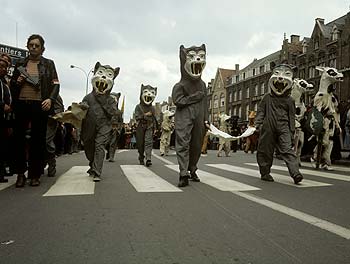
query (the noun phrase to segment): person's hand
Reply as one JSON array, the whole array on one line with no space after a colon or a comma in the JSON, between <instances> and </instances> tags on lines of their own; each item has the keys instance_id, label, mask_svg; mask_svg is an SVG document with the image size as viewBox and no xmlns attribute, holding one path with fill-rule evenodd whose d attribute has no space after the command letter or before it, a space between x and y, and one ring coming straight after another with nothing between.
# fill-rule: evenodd
<instances>
[{"instance_id":1,"label":"person's hand","mask_svg":"<svg viewBox=\"0 0 350 264\"><path fill-rule=\"evenodd\" d=\"M21 75L17 78L17 84L19 85L23 85L25 81L25 76Z\"/></svg>"},{"instance_id":2,"label":"person's hand","mask_svg":"<svg viewBox=\"0 0 350 264\"><path fill-rule=\"evenodd\" d=\"M209 121L206 121L204 122L206 129L211 131L210 126L210 125Z\"/></svg>"},{"instance_id":3,"label":"person's hand","mask_svg":"<svg viewBox=\"0 0 350 264\"><path fill-rule=\"evenodd\" d=\"M47 99L43 101L42 104L42 110L45 111L49 111L51 107L52 101L51 103L51 99Z\"/></svg>"},{"instance_id":4,"label":"person's hand","mask_svg":"<svg viewBox=\"0 0 350 264\"><path fill-rule=\"evenodd\" d=\"M10 112L11 108L9 105L5 104L4 107L4 112L6 113Z\"/></svg>"}]
</instances>

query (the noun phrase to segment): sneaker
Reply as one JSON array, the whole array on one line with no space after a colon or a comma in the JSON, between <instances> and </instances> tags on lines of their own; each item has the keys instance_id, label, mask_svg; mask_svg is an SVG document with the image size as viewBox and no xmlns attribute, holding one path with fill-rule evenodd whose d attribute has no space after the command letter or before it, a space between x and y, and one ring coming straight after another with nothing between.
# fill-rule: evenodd
<instances>
[{"instance_id":1,"label":"sneaker","mask_svg":"<svg viewBox=\"0 0 350 264\"><path fill-rule=\"evenodd\" d=\"M333 171L334 170L333 167L329 166L331 165L324 164L324 165L320 167L323 169L329 171Z\"/></svg>"},{"instance_id":2,"label":"sneaker","mask_svg":"<svg viewBox=\"0 0 350 264\"><path fill-rule=\"evenodd\" d=\"M151 160L147 160L146 163L146 167L148 167L152 165L152 164Z\"/></svg>"},{"instance_id":3,"label":"sneaker","mask_svg":"<svg viewBox=\"0 0 350 264\"><path fill-rule=\"evenodd\" d=\"M145 165L144 160L139 160L140 165Z\"/></svg>"},{"instance_id":4,"label":"sneaker","mask_svg":"<svg viewBox=\"0 0 350 264\"><path fill-rule=\"evenodd\" d=\"M200 182L200 179L196 173L197 172L194 172L190 174L191 176L190 175L190 180L196 182Z\"/></svg>"},{"instance_id":5,"label":"sneaker","mask_svg":"<svg viewBox=\"0 0 350 264\"><path fill-rule=\"evenodd\" d=\"M261 180L270 182L274 182L274 181L273 177L269 174L261 176Z\"/></svg>"},{"instance_id":6,"label":"sneaker","mask_svg":"<svg viewBox=\"0 0 350 264\"><path fill-rule=\"evenodd\" d=\"M100 182L101 180L102 179L98 176L96 174L93 178L93 181L96 182Z\"/></svg>"},{"instance_id":7,"label":"sneaker","mask_svg":"<svg viewBox=\"0 0 350 264\"><path fill-rule=\"evenodd\" d=\"M298 184L303 180L303 176L300 174L296 175L294 178L293 176L294 184Z\"/></svg>"}]
</instances>

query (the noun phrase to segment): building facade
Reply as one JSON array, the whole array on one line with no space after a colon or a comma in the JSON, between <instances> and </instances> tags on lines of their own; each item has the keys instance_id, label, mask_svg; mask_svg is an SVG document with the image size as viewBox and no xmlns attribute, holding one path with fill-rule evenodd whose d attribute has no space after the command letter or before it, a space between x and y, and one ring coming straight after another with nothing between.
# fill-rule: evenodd
<instances>
[{"instance_id":1,"label":"building facade","mask_svg":"<svg viewBox=\"0 0 350 264\"><path fill-rule=\"evenodd\" d=\"M271 73L271 66L278 63L280 59L280 50L261 59L255 59L246 67L236 72L231 78L226 88L227 94L227 105L226 112L232 116L238 116L242 122L248 119L248 113L251 109L257 111L257 107L262 97L268 90L268 83Z\"/></svg>"},{"instance_id":2,"label":"building facade","mask_svg":"<svg viewBox=\"0 0 350 264\"><path fill-rule=\"evenodd\" d=\"M227 113L227 93L226 88L229 81L234 74L239 71L239 65L236 63L235 70L229 69L218 68L216 74L215 78L211 80L207 87L208 93L209 121L215 125L219 124L218 123L219 117L221 113Z\"/></svg>"}]
</instances>

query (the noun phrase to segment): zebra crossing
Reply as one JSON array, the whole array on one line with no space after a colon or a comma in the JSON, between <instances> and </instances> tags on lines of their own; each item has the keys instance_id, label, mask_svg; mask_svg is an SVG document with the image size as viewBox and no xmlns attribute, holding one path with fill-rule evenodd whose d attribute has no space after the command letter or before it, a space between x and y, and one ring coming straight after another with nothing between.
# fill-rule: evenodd
<instances>
[{"instance_id":1,"label":"zebra crossing","mask_svg":"<svg viewBox=\"0 0 350 264\"><path fill-rule=\"evenodd\" d=\"M197 173L201 180L200 184L205 184L219 191L228 192L245 199L294 218L327 231L348 240L350 239L350 229L335 224L283 205L263 198L258 195L261 190L261 181L256 181L259 187L249 184L243 183L238 180L243 176L260 178L259 171L256 169L257 163L245 163L239 166L223 163L219 164L205 163ZM175 182L170 183L162 176L153 171L152 167L148 168L141 165L119 165L123 175L134 188L136 192L145 193L183 193L187 188L181 189L177 187ZM65 173L57 177L55 182L43 195L43 197L85 195L94 195L96 186L87 172L89 166L73 166ZM328 179L346 182L350 182L350 177L340 173L316 171L310 168L300 170L304 174L322 178L322 182L308 179L304 179L300 185L295 185L287 173L283 174L277 172L287 172L287 167L273 165L271 174L274 178L276 183L286 185L293 188L331 187L334 184L323 181ZM152 155L162 161L164 167L170 171L172 171L174 175L178 175L178 165L170 161L155 154ZM16 178L12 177L8 183L0 185L0 191L14 184ZM230 178L224 177L230 171ZM216 173L209 172L213 167ZM253 193L248 193L251 191L258 191Z\"/></svg>"}]
</instances>

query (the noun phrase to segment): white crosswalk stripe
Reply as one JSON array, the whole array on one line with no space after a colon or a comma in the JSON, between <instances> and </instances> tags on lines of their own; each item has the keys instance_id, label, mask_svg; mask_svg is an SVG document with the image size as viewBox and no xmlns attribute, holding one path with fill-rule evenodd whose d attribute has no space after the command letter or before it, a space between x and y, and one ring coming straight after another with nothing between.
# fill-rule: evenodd
<instances>
[{"instance_id":1,"label":"white crosswalk stripe","mask_svg":"<svg viewBox=\"0 0 350 264\"><path fill-rule=\"evenodd\" d=\"M327 178L335 180L350 181L350 176L340 175L342 174L337 174L333 172L324 172L317 170L300 169L300 172L305 175L311 175L320 177ZM286 167L281 166L277 165L273 165L272 168L273 169L275 170L288 171L288 168ZM258 164L256 163L244 163L247 165L254 166L258 166Z\"/></svg>"},{"instance_id":2,"label":"white crosswalk stripe","mask_svg":"<svg viewBox=\"0 0 350 264\"><path fill-rule=\"evenodd\" d=\"M332 165L332 167L334 170L335 171L339 171L346 172L350 173L350 168L348 167L344 167ZM303 162L301 163L302 167L306 167L313 168L312 165L312 163L308 162ZM319 170L321 169L317 170L317 171L321 171Z\"/></svg>"},{"instance_id":3,"label":"white crosswalk stripe","mask_svg":"<svg viewBox=\"0 0 350 264\"><path fill-rule=\"evenodd\" d=\"M294 184L294 183L291 177L275 173L271 173L271 175L275 180L276 182L288 185L299 188L312 187L328 186L332 184L315 181L305 179L298 185ZM258 170L250 169L232 165L224 164L205 164L208 166L216 168L223 170L234 172L234 174L244 174L244 175L253 177L260 178L260 174Z\"/></svg>"},{"instance_id":4,"label":"white crosswalk stripe","mask_svg":"<svg viewBox=\"0 0 350 264\"><path fill-rule=\"evenodd\" d=\"M130 182L138 192L182 192L182 190L169 183L162 178L157 175L149 169L142 165L121 165L121 169Z\"/></svg>"},{"instance_id":5,"label":"white crosswalk stripe","mask_svg":"<svg viewBox=\"0 0 350 264\"><path fill-rule=\"evenodd\" d=\"M241 183L237 181L233 180L207 172L200 170L195 171L198 175L202 183L212 186L212 187L222 191L247 191L260 190L260 188ZM179 165L167 165L165 166L177 172L179 171L178 166Z\"/></svg>"},{"instance_id":6,"label":"white crosswalk stripe","mask_svg":"<svg viewBox=\"0 0 350 264\"><path fill-rule=\"evenodd\" d=\"M58 177L57 181L51 187L43 196L56 196L79 195L85 195L94 194L95 184L91 178L86 171L90 168L87 166L74 166L69 170L65 173Z\"/></svg>"},{"instance_id":7,"label":"white crosswalk stripe","mask_svg":"<svg viewBox=\"0 0 350 264\"><path fill-rule=\"evenodd\" d=\"M8 179L8 182L6 183L1 183L0 186L0 191L5 189L9 187L15 183L17 178L15 177L17 176L13 176L5 179Z\"/></svg>"}]
</instances>

